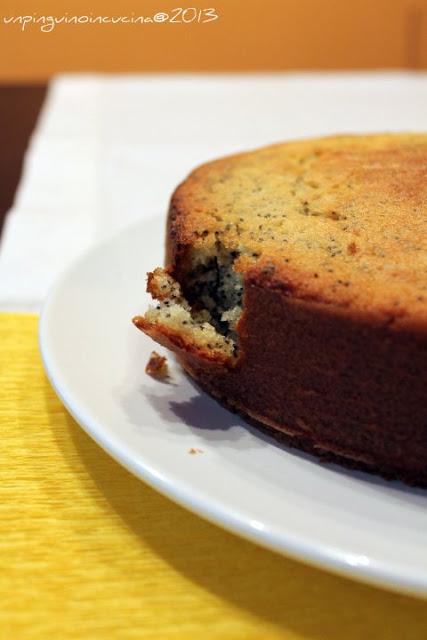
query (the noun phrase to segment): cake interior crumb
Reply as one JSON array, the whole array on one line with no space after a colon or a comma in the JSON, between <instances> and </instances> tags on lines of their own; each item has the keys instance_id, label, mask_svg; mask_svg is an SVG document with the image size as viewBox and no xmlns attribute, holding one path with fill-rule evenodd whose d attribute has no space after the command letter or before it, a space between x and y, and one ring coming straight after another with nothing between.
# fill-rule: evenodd
<instances>
[{"instance_id":1,"label":"cake interior crumb","mask_svg":"<svg viewBox=\"0 0 427 640\"><path fill-rule=\"evenodd\" d=\"M191 268L185 277L185 295L194 310L208 311L209 321L219 333L235 342L237 341L236 326L242 311L243 283L241 274L235 271L233 267L235 261L239 254L237 251L227 250L220 242L216 242L214 246L205 250L195 249L190 257Z\"/></svg>"},{"instance_id":2,"label":"cake interior crumb","mask_svg":"<svg viewBox=\"0 0 427 640\"><path fill-rule=\"evenodd\" d=\"M168 327L172 331L179 333L194 344L212 351L219 351L230 357L236 356L238 351L237 326L242 310L243 285L241 275L232 269L234 262L238 255L236 251L228 251L218 242L214 247L206 250L194 250L189 259L189 267L184 279L185 283L185 293L181 286L166 270L159 268L153 272L149 288L156 302L156 306L151 306L144 316L146 321Z\"/></svg>"}]
</instances>

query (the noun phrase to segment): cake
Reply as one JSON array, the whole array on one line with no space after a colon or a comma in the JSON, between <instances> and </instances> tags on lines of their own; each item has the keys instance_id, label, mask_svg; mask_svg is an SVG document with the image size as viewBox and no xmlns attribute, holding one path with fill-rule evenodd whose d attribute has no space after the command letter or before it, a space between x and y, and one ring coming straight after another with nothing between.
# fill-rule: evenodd
<instances>
[{"instance_id":1,"label":"cake","mask_svg":"<svg viewBox=\"0 0 427 640\"><path fill-rule=\"evenodd\" d=\"M157 303L144 314L133 319L135 325L156 341L174 351L186 372L211 396L286 443L325 459L427 487L427 134L386 134L308 139L269 146L210 162L194 170L172 195L167 225L165 266L148 274L148 289Z\"/></svg>"}]
</instances>

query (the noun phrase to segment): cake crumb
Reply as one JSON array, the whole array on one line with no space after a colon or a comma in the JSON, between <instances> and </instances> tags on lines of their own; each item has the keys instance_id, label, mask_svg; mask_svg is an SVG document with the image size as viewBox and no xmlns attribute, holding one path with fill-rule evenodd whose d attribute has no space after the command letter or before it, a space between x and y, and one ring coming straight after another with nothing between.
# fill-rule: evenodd
<instances>
[{"instance_id":1,"label":"cake crumb","mask_svg":"<svg viewBox=\"0 0 427 640\"><path fill-rule=\"evenodd\" d=\"M198 448L190 448L188 451L189 454L193 455L201 453L204 451Z\"/></svg>"},{"instance_id":2,"label":"cake crumb","mask_svg":"<svg viewBox=\"0 0 427 640\"><path fill-rule=\"evenodd\" d=\"M167 357L159 355L156 351L152 351L152 352L145 368L145 372L153 378L163 380L169 376Z\"/></svg>"}]
</instances>

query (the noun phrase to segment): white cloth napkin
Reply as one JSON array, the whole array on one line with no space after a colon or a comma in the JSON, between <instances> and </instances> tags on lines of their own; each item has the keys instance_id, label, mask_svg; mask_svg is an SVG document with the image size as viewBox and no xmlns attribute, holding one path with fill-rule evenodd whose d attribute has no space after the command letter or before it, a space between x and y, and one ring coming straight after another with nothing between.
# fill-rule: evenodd
<instances>
[{"instance_id":1,"label":"white cloth napkin","mask_svg":"<svg viewBox=\"0 0 427 640\"><path fill-rule=\"evenodd\" d=\"M0 248L0 309L38 311L51 284L71 260L92 245L143 216L164 215L172 189L195 165L218 156L290 138L338 133L408 130L427 130L427 73L322 73L315 74L176 75L62 75L52 81L46 102L26 155L23 176L12 208L7 219Z\"/></svg>"}]
</instances>

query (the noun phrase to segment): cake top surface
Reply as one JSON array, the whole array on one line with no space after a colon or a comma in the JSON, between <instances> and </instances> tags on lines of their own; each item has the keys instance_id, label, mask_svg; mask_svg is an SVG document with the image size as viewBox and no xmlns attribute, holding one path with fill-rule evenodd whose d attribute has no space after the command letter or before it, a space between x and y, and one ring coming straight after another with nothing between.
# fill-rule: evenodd
<instances>
[{"instance_id":1,"label":"cake top surface","mask_svg":"<svg viewBox=\"0 0 427 640\"><path fill-rule=\"evenodd\" d=\"M186 244L203 250L219 241L227 250L239 252L234 268L249 277L264 278L267 285L277 287L299 299L330 305L375 317L384 323L418 327L427 331L427 134L385 134L364 136L342 136L303 140L275 145L214 161L199 167L178 187L172 199L170 226L175 245Z\"/></svg>"}]
</instances>

